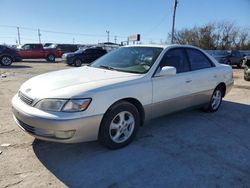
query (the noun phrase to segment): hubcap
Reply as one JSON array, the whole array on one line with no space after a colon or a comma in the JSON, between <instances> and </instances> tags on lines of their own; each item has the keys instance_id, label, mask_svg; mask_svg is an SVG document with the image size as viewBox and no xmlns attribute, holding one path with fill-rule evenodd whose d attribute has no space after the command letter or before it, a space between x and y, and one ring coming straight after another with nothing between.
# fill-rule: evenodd
<instances>
[{"instance_id":1,"label":"hubcap","mask_svg":"<svg viewBox=\"0 0 250 188\"><path fill-rule=\"evenodd\" d=\"M81 65L81 62L78 58L75 63L78 67L79 66Z\"/></svg>"},{"instance_id":2,"label":"hubcap","mask_svg":"<svg viewBox=\"0 0 250 188\"><path fill-rule=\"evenodd\" d=\"M54 56L52 55L50 55L49 58L50 61L53 61L54 60Z\"/></svg>"},{"instance_id":3,"label":"hubcap","mask_svg":"<svg viewBox=\"0 0 250 188\"><path fill-rule=\"evenodd\" d=\"M135 124L135 119L133 115L129 112L128 111L124 111L119 113L112 119L109 130L109 133L110 137L114 142L119 143L125 142L125 141L129 139L133 132Z\"/></svg>"},{"instance_id":4,"label":"hubcap","mask_svg":"<svg viewBox=\"0 0 250 188\"><path fill-rule=\"evenodd\" d=\"M213 95L212 97L212 101L211 105L214 110L216 110L219 106L221 102L221 91L220 90L216 90Z\"/></svg>"},{"instance_id":5,"label":"hubcap","mask_svg":"<svg viewBox=\"0 0 250 188\"><path fill-rule=\"evenodd\" d=\"M8 57L3 57L2 60L2 64L5 65L10 65L11 63L11 59Z\"/></svg>"}]
</instances>

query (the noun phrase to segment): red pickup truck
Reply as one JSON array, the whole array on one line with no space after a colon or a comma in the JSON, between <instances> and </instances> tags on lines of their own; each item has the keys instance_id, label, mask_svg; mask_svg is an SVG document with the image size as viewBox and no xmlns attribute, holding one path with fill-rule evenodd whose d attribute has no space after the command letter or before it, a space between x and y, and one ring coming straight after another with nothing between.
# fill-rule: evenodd
<instances>
[{"instance_id":1,"label":"red pickup truck","mask_svg":"<svg viewBox=\"0 0 250 188\"><path fill-rule=\"evenodd\" d=\"M43 45L41 44L25 44L23 45L17 49L17 53L23 58L21 59L41 59L39 58L45 59L50 62L54 62L55 60L55 58L60 58L62 54L62 53L60 50L56 49L49 49L43 48Z\"/></svg>"}]
</instances>

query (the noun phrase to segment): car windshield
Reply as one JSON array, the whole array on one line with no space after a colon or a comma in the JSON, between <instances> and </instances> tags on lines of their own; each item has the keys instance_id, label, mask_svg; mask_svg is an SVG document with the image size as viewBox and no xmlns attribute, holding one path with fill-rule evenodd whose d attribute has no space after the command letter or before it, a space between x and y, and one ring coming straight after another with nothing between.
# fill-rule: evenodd
<instances>
[{"instance_id":1,"label":"car windshield","mask_svg":"<svg viewBox=\"0 0 250 188\"><path fill-rule=\"evenodd\" d=\"M75 51L75 53L81 53L86 49L77 49L79 50Z\"/></svg>"},{"instance_id":2,"label":"car windshield","mask_svg":"<svg viewBox=\"0 0 250 188\"><path fill-rule=\"evenodd\" d=\"M90 67L102 68L111 70L115 70L124 72L128 72L142 74L146 73L149 70L156 60L161 52L162 52L163 48L151 47L124 47L113 51L97 60L89 66L92 66Z\"/></svg>"}]
</instances>

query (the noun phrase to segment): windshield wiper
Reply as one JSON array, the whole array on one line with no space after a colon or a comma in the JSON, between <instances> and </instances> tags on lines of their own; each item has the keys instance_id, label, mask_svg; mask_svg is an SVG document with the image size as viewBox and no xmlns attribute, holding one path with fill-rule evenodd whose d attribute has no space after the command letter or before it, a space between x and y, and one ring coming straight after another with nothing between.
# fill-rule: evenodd
<instances>
[{"instance_id":1,"label":"windshield wiper","mask_svg":"<svg viewBox=\"0 0 250 188\"><path fill-rule=\"evenodd\" d=\"M114 68L109 66L103 65L101 65L98 67L110 70L117 70Z\"/></svg>"}]
</instances>

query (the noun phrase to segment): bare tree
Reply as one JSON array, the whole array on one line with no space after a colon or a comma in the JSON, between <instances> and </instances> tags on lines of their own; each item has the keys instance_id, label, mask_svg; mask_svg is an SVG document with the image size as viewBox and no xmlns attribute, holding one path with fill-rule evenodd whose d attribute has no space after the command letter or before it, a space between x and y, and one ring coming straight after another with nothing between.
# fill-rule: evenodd
<instances>
[{"instance_id":1,"label":"bare tree","mask_svg":"<svg viewBox=\"0 0 250 188\"><path fill-rule=\"evenodd\" d=\"M192 28L187 28L179 30L174 33L174 43L195 45L204 49L210 49L214 50L217 49L226 50L234 48L239 49L250 49L249 46L250 41L249 36L249 30L245 29L244 30L239 27L232 22L229 22L224 21L220 22L214 23L209 23L205 25L201 26L195 26ZM171 36L170 34L169 37Z\"/></svg>"}]
</instances>

